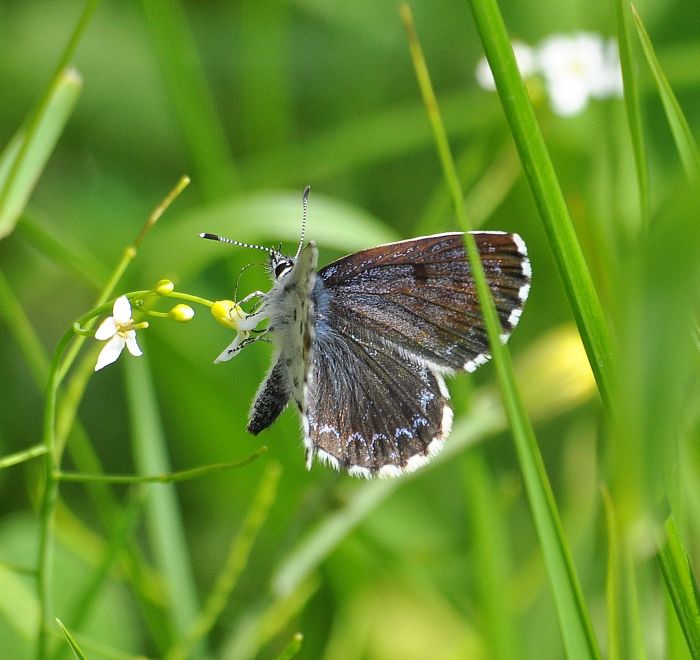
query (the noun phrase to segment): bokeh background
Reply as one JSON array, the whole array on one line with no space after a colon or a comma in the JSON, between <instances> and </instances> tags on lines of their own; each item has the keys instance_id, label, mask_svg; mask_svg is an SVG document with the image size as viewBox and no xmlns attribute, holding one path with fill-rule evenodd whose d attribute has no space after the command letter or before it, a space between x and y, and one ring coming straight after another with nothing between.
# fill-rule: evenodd
<instances>
[{"instance_id":1,"label":"bokeh background","mask_svg":"<svg viewBox=\"0 0 700 660\"><path fill-rule=\"evenodd\" d=\"M229 560L238 579L223 589L223 609L190 657L276 657L299 630L304 636L299 658L555 658L564 656L556 617L512 442L500 415L493 366L449 380L456 408L455 440L462 449L401 482L366 484L318 465L306 472L297 414L290 409L259 438L245 433L248 408L270 360L270 347L260 343L223 366L211 362L233 337L199 307L189 325L154 320L139 340L145 353L137 369L128 356L91 378L78 414L84 437L107 473L129 474L160 464L167 471L244 458L265 444L270 451L247 466L175 484L111 488L112 496L128 514L105 516L94 493L79 484L62 484L57 526L55 613L72 628L89 657L163 656L180 640ZM144 289L167 276L183 291L214 299L233 297L241 269L262 255L196 239L201 230L294 250L299 235L302 187L312 185L307 236L319 243L321 263L379 242L457 229L395 2L154 2L100 3L72 60L84 83L77 105L15 230L0 242L0 270L48 356L69 324L85 312L152 210L184 173L192 182L150 233L116 292ZM570 310L495 93L479 88L474 72L483 51L466 1L412 2L416 23L458 164L468 210L477 226L519 232L528 243L534 274L531 297L510 346L597 633L606 639L606 525L600 487L607 479L606 434L594 385L579 347ZM673 320L635 300L626 307L624 283L663 283L666 252L656 261L650 240L640 252L630 239L641 225L630 141L621 99L594 100L576 116L558 117L536 79L528 87L603 305L622 338L639 319L653 319L655 329ZM5 145L40 100L84 6L80 1L5 2L0 2L0 144ZM14 569L35 562L40 460L0 470L0 655L31 658L35 608L32 578ZM662 64L696 135L700 110L700 16L696 1L642 2L638 5ZM0 455L15 452L41 441L43 391L6 316L13 313L6 295L0 330ZM684 176L665 116L638 45L634 42L650 168L652 221L668 221L678 237L697 230L697 217L673 221ZM612 2L571 1L501 3L510 35L532 45L553 34L587 30L612 38L616 32ZM653 558L646 558L641 615L649 657L683 657L682 639L669 620ZM697 469L697 352L657 344L654 365L665 355L684 369L670 412L682 409L689 470ZM237 296L268 285L264 268L248 268L240 277ZM83 443L71 435L64 468L85 469ZM689 507L687 546L692 556L697 530ZM139 421L155 419L157 432L138 433ZM680 284L696 299L697 279ZM101 564L108 576L89 591ZM269 497L266 520L258 502ZM677 436L669 425L660 442ZM639 378L655 381L649 368ZM654 300L668 301L662 288Z\"/></svg>"}]
</instances>

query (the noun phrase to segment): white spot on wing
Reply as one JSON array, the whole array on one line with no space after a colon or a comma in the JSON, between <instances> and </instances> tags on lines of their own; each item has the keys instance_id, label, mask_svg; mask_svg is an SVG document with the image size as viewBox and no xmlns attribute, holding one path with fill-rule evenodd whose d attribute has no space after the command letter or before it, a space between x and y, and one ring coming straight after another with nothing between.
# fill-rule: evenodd
<instances>
[{"instance_id":1,"label":"white spot on wing","mask_svg":"<svg viewBox=\"0 0 700 660\"><path fill-rule=\"evenodd\" d=\"M349 465L348 468L348 475L356 477L361 477L369 480L372 476L370 469L366 467L355 465Z\"/></svg>"},{"instance_id":2,"label":"white spot on wing","mask_svg":"<svg viewBox=\"0 0 700 660\"><path fill-rule=\"evenodd\" d=\"M522 308L514 308L509 317L507 323L514 328L518 323L520 319L522 312Z\"/></svg>"},{"instance_id":3,"label":"white spot on wing","mask_svg":"<svg viewBox=\"0 0 700 660\"><path fill-rule=\"evenodd\" d=\"M333 456L324 450L318 448L317 455L319 460L322 464L329 465L335 469L336 471L340 471L340 464L337 458Z\"/></svg>"},{"instance_id":4,"label":"white spot on wing","mask_svg":"<svg viewBox=\"0 0 700 660\"><path fill-rule=\"evenodd\" d=\"M467 372L472 373L481 366L487 363L490 359L490 355L484 353L478 355L473 359L465 363L464 368Z\"/></svg>"},{"instance_id":5,"label":"white spot on wing","mask_svg":"<svg viewBox=\"0 0 700 660\"><path fill-rule=\"evenodd\" d=\"M396 478L402 476L404 473L400 466L392 464L388 464L381 467L378 472L378 478Z\"/></svg>"},{"instance_id":6,"label":"white spot on wing","mask_svg":"<svg viewBox=\"0 0 700 660\"><path fill-rule=\"evenodd\" d=\"M528 251L525 243L521 236L516 233L512 233L513 242L514 242L519 252L523 257L527 257Z\"/></svg>"}]
</instances>

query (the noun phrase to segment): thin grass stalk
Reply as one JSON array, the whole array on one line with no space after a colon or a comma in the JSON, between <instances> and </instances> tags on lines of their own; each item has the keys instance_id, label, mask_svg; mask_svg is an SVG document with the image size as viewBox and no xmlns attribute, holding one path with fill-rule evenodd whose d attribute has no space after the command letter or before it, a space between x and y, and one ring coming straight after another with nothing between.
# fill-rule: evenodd
<instances>
[{"instance_id":1,"label":"thin grass stalk","mask_svg":"<svg viewBox=\"0 0 700 660\"><path fill-rule=\"evenodd\" d=\"M531 424L516 386L509 353L500 340L501 328L479 256L474 238L469 232L471 227L463 201L463 195L425 60L415 30L410 9L405 2L400 7L418 80L432 127L445 178L451 191L458 220L465 231L465 244L489 338L492 355L497 372L504 406L514 439L531 509L541 545L556 606L565 649L570 657L599 658L599 652L590 619L567 543L564 536L558 511Z\"/></svg>"},{"instance_id":2,"label":"thin grass stalk","mask_svg":"<svg viewBox=\"0 0 700 660\"><path fill-rule=\"evenodd\" d=\"M690 182L697 182L700 175L700 153L687 120L656 55L652 44L643 22L635 7L632 3L630 7L642 48L657 86L658 90L686 176Z\"/></svg>"},{"instance_id":3,"label":"thin grass stalk","mask_svg":"<svg viewBox=\"0 0 700 660\"><path fill-rule=\"evenodd\" d=\"M661 546L657 557L668 593L684 635L689 650L693 658L700 658L700 595L692 567L682 543L676 526L674 517L670 516L664 524L664 540Z\"/></svg>"},{"instance_id":4,"label":"thin grass stalk","mask_svg":"<svg viewBox=\"0 0 700 660\"><path fill-rule=\"evenodd\" d=\"M97 7L99 0L88 0L77 24L73 30L66 46L61 55L50 84L26 127L26 132L13 161L6 180L0 190L0 209L5 209L26 159L27 154L34 142L34 138L50 103L60 86L65 84L66 73L80 41ZM75 77L74 73L70 74Z\"/></svg>"},{"instance_id":5,"label":"thin grass stalk","mask_svg":"<svg viewBox=\"0 0 700 660\"><path fill-rule=\"evenodd\" d=\"M615 8L618 48L623 82L624 96L623 94L629 132L632 144L636 171L639 195L641 226L646 227L649 221L649 174L647 154L642 124L639 88L637 77L634 72L633 57L630 40L626 0L614 0Z\"/></svg>"},{"instance_id":6,"label":"thin grass stalk","mask_svg":"<svg viewBox=\"0 0 700 660\"><path fill-rule=\"evenodd\" d=\"M610 333L602 308L573 226L558 180L524 84L520 76L506 28L495 0L469 0L472 10L503 108L521 159L526 177L545 229L547 237L596 380L600 394L607 411L612 414L613 372L610 365L613 355Z\"/></svg>"},{"instance_id":7,"label":"thin grass stalk","mask_svg":"<svg viewBox=\"0 0 700 660\"><path fill-rule=\"evenodd\" d=\"M210 594L196 620L180 642L165 656L169 660L183 660L188 657L193 647L209 633L216 623L224 609L232 591L235 587L239 577L248 562L251 550L259 532L263 526L277 497L277 487L281 471L279 464L272 462L267 465L256 494L239 534L231 546L223 568Z\"/></svg>"}]
</instances>

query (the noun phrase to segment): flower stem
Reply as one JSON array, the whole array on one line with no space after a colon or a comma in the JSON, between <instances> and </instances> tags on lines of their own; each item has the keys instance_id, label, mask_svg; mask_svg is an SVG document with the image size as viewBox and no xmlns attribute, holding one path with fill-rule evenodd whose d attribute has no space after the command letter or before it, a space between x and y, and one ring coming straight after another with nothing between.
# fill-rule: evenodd
<instances>
[{"instance_id":1,"label":"flower stem","mask_svg":"<svg viewBox=\"0 0 700 660\"><path fill-rule=\"evenodd\" d=\"M37 631L37 658L41 660L46 657L48 637L47 623L51 619L52 599L52 583L53 539L55 519L55 508L58 486L55 474L59 467L60 459L56 450L55 435L56 405L58 388L61 381L60 365L63 354L74 336L74 331L72 326L61 338L51 359L44 408L44 416L42 440L45 453L44 458L45 480L40 509L40 528L37 573L37 588L39 604L39 611Z\"/></svg>"},{"instance_id":2,"label":"flower stem","mask_svg":"<svg viewBox=\"0 0 700 660\"><path fill-rule=\"evenodd\" d=\"M167 297L179 299L198 304L211 308L214 304L214 302L197 296L180 292L175 291Z\"/></svg>"},{"instance_id":3,"label":"flower stem","mask_svg":"<svg viewBox=\"0 0 700 660\"><path fill-rule=\"evenodd\" d=\"M82 482L100 482L130 484L145 483L166 483L189 480L203 476L215 471L242 467L252 462L268 450L264 446L244 459L233 462L215 463L179 471L147 476L137 475L116 475L83 473L56 471L54 477L59 481Z\"/></svg>"}]
</instances>

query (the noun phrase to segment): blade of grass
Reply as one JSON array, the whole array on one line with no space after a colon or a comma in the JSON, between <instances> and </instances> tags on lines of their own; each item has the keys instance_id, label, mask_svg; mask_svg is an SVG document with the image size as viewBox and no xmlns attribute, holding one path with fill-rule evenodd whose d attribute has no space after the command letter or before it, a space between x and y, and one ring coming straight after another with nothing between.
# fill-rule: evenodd
<instances>
[{"instance_id":1,"label":"blade of grass","mask_svg":"<svg viewBox=\"0 0 700 660\"><path fill-rule=\"evenodd\" d=\"M33 118L26 122L27 128L19 131L8 145L0 160L0 238L11 233L29 198L50 156L72 113L82 88L82 79L75 69L69 69L60 73Z\"/></svg>"},{"instance_id":2,"label":"blade of grass","mask_svg":"<svg viewBox=\"0 0 700 660\"><path fill-rule=\"evenodd\" d=\"M85 585L75 599L69 615L66 619L71 629L80 630L84 622L94 607L96 601L110 576L110 572L134 531L142 511L145 492L143 488L136 488L131 491L126 505L120 519L112 525L111 534L98 563L87 580ZM54 657L60 657L60 651Z\"/></svg>"},{"instance_id":3,"label":"blade of grass","mask_svg":"<svg viewBox=\"0 0 700 660\"><path fill-rule=\"evenodd\" d=\"M59 238L53 235L35 218L30 218L26 212L17 226L17 233L41 253L60 267L73 274L98 291L109 277L110 273L103 263L93 256L86 247L76 243L73 237L63 236Z\"/></svg>"},{"instance_id":4,"label":"blade of grass","mask_svg":"<svg viewBox=\"0 0 700 660\"><path fill-rule=\"evenodd\" d=\"M608 656L610 660L633 657L641 660L646 657L640 619L632 553L624 545L624 541L621 537L618 518L613 501L607 489L603 486L602 493L605 508L608 543L606 590L608 647Z\"/></svg>"},{"instance_id":5,"label":"blade of grass","mask_svg":"<svg viewBox=\"0 0 700 660\"><path fill-rule=\"evenodd\" d=\"M46 447L42 444L38 444L29 448L1 457L0 458L0 469L2 469L19 464L40 456L46 453Z\"/></svg>"},{"instance_id":6,"label":"blade of grass","mask_svg":"<svg viewBox=\"0 0 700 660\"><path fill-rule=\"evenodd\" d=\"M618 49L623 81L625 107L634 156L640 200L640 206L641 226L646 226L649 219L649 177L648 162L641 118L639 86L634 70L625 0L614 0L615 4L617 36Z\"/></svg>"},{"instance_id":7,"label":"blade of grass","mask_svg":"<svg viewBox=\"0 0 700 660\"><path fill-rule=\"evenodd\" d=\"M277 660L292 660L300 652L303 640L303 634L300 632L296 632L289 642L277 657Z\"/></svg>"},{"instance_id":8,"label":"blade of grass","mask_svg":"<svg viewBox=\"0 0 700 660\"><path fill-rule=\"evenodd\" d=\"M319 590L319 583L317 579L311 578L299 584L293 592L283 598L275 599L271 602L268 598L263 599L263 603L252 604L235 630L228 637L221 646L219 657L224 658L234 658L238 660L249 660L262 657L261 650L276 637L290 628L293 621L297 619L309 600Z\"/></svg>"},{"instance_id":9,"label":"blade of grass","mask_svg":"<svg viewBox=\"0 0 700 660\"><path fill-rule=\"evenodd\" d=\"M697 181L700 171L700 153L686 118L654 51L651 41L640 16L633 4L629 4L643 51L656 83L673 136L677 148L687 177L691 181Z\"/></svg>"},{"instance_id":10,"label":"blade of grass","mask_svg":"<svg viewBox=\"0 0 700 660\"><path fill-rule=\"evenodd\" d=\"M206 197L211 200L233 192L239 187L237 172L226 141L225 132L217 112L213 98L204 75L193 37L189 30L184 8L180 0L143 0L141 4L149 25L160 64L171 92L171 96L196 169L197 179Z\"/></svg>"},{"instance_id":11,"label":"blade of grass","mask_svg":"<svg viewBox=\"0 0 700 660\"><path fill-rule=\"evenodd\" d=\"M493 73L502 106L522 162L525 175L534 198L574 316L591 364L601 397L608 411L612 411L613 371L610 367L612 352L610 334L602 308L572 223L558 180L524 84L520 76L506 28L495 0L470 0L471 7L490 67Z\"/></svg>"},{"instance_id":12,"label":"blade of grass","mask_svg":"<svg viewBox=\"0 0 700 660\"><path fill-rule=\"evenodd\" d=\"M146 529L157 567L162 573L168 588L167 598L168 612L175 625L175 630L186 630L194 623L199 607L194 579L176 493L172 484L166 484L159 488L151 490L146 501L145 511ZM155 394L145 355L137 359L127 360L125 364L126 393L130 415L132 450L137 471L144 474L157 474L170 472L166 445ZM192 658L201 657L205 647L201 645L193 650Z\"/></svg>"},{"instance_id":13,"label":"blade of grass","mask_svg":"<svg viewBox=\"0 0 700 660\"><path fill-rule=\"evenodd\" d=\"M88 0L78 22L73 31L56 67L52 81L34 113L28 121L23 134L15 136L11 149L17 151L4 177L0 177L0 238L8 234L22 210L30 193L72 110L82 85L80 78L76 71L69 68L70 62L100 0ZM4 167L4 163L0 160L0 168Z\"/></svg>"},{"instance_id":14,"label":"blade of grass","mask_svg":"<svg viewBox=\"0 0 700 660\"><path fill-rule=\"evenodd\" d=\"M59 626L63 632L68 644L72 651L74 656L78 660L88 660L78 644L75 640L67 627L63 624L61 620L57 618L56 621Z\"/></svg>"},{"instance_id":15,"label":"blade of grass","mask_svg":"<svg viewBox=\"0 0 700 660\"><path fill-rule=\"evenodd\" d=\"M474 573L478 593L479 619L482 623L486 655L497 660L515 659L519 657L519 649L523 648L518 639L512 601L503 599L503 594L508 592L511 581L511 570L507 534L504 528L503 515L499 508L499 498L481 450L475 447L464 455L464 471L465 502L470 521L471 546L475 564L480 569Z\"/></svg>"},{"instance_id":16,"label":"blade of grass","mask_svg":"<svg viewBox=\"0 0 700 660\"><path fill-rule=\"evenodd\" d=\"M531 424L516 385L509 353L499 340L502 332L473 236L467 232L464 239L488 334L493 359L497 372L504 406L514 439L531 510L542 549L557 610L562 638L569 657L599 658L599 652L587 608L581 592L578 578L562 528L559 514ZM451 191L458 221L466 232L472 229L463 202L463 195L425 60L418 40L409 6L403 2L400 7L417 76L446 180ZM484 11L491 19L500 18L497 7L473 0L474 14ZM505 38L516 71L510 42ZM477 20L482 33L486 27Z\"/></svg>"},{"instance_id":17,"label":"blade of grass","mask_svg":"<svg viewBox=\"0 0 700 660\"><path fill-rule=\"evenodd\" d=\"M252 505L243 523L240 533L231 546L223 568L206 602L195 623L186 633L183 638L166 656L169 660L178 660L187 658L193 646L207 635L216 623L225 607L241 573L247 564L249 556L258 533L264 524L275 501L281 469L278 463L272 462L267 465Z\"/></svg>"},{"instance_id":18,"label":"blade of grass","mask_svg":"<svg viewBox=\"0 0 700 660\"><path fill-rule=\"evenodd\" d=\"M664 541L660 548L657 558L661 569L667 591L684 634L690 652L693 658L700 658L700 596L697 583L687 555L680 539L673 516L669 516L664 525Z\"/></svg>"},{"instance_id":19,"label":"blade of grass","mask_svg":"<svg viewBox=\"0 0 700 660\"><path fill-rule=\"evenodd\" d=\"M47 163L72 113L83 86L82 80L76 69L69 69L60 73L33 119L26 122L28 127L20 130L7 146L0 162L0 238L11 233Z\"/></svg>"}]
</instances>

